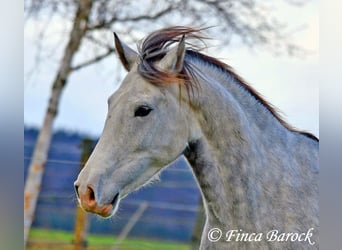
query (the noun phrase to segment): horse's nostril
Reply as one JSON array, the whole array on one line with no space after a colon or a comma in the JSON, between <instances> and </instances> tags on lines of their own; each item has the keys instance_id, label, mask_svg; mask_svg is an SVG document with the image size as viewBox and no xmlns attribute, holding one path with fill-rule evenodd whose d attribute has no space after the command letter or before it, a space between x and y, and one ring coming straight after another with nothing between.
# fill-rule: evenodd
<instances>
[{"instance_id":1,"label":"horse's nostril","mask_svg":"<svg viewBox=\"0 0 342 250\"><path fill-rule=\"evenodd\" d=\"M87 186L87 190L89 201L94 201L95 199L95 195L93 189L91 187Z\"/></svg>"}]
</instances>

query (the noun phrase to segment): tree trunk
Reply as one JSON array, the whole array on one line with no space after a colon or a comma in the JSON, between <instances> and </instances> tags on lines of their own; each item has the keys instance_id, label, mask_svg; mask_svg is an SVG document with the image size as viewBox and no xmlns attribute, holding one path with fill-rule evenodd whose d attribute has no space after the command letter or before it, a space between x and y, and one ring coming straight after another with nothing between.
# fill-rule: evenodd
<instances>
[{"instance_id":1,"label":"tree trunk","mask_svg":"<svg viewBox=\"0 0 342 250\"><path fill-rule=\"evenodd\" d=\"M51 95L48 105L43 124L39 133L30 165L25 185L24 196L24 244L26 245L30 228L33 221L36 205L39 194L42 179L44 171L44 167L46 162L51 140L53 123L58 111L58 107L62 91L66 84L71 71L71 65L73 57L79 48L82 40L87 30L89 16L92 8L92 0L80 0L78 6L69 38L69 40L64 52L62 60L53 83Z\"/></svg>"}]
</instances>

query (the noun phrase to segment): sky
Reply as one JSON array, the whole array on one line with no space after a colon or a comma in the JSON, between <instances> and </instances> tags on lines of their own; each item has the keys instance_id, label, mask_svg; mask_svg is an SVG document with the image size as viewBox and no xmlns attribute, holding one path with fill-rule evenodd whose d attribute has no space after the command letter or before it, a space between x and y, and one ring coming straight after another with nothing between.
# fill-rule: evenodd
<instances>
[{"instance_id":1,"label":"sky","mask_svg":"<svg viewBox=\"0 0 342 250\"><path fill-rule=\"evenodd\" d=\"M276 56L268 51L257 47L250 49L240 45L226 47L219 43L219 37L214 37L220 45L216 47L211 47L204 52L210 55L214 55L233 67L237 73L241 76L270 102L279 109L286 121L295 127L311 132L319 137L319 63L319 51L318 1L312 1L300 8L290 8L284 4L278 6L277 16L282 20L286 20L289 26L295 30L300 27L299 31L291 33L291 39L310 52L304 57L290 57L286 55ZM88 134L94 136L99 136L102 131L107 111L107 99L119 86L125 74L124 70L116 56L112 55L99 64L84 69L72 74L63 94L59 108L59 112L54 125L54 129L65 129ZM44 59L40 66L35 63L37 43L40 28L45 24L37 22L30 22L25 24L24 39L24 79L24 121L26 126L40 127L45 113L52 83L58 62L53 55L43 54ZM56 43L62 33L56 32L52 28L47 38ZM65 23L60 22L53 22L57 32ZM53 53L57 53L64 47L62 42ZM107 39L113 39L112 34L108 34Z\"/></svg>"}]
</instances>

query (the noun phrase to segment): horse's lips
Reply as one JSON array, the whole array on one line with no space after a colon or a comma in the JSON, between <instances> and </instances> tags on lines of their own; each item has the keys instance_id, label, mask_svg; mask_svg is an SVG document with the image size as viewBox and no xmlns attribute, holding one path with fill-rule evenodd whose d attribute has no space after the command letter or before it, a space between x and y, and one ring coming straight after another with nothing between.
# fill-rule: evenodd
<instances>
[{"instance_id":1,"label":"horse's lips","mask_svg":"<svg viewBox=\"0 0 342 250\"><path fill-rule=\"evenodd\" d=\"M105 205L97 210L98 211L92 211L95 213L103 217L109 217L113 215L114 214L113 211L116 210L116 206L118 206L119 197L119 193L117 193L114 197L111 203L106 205Z\"/></svg>"},{"instance_id":2,"label":"horse's lips","mask_svg":"<svg viewBox=\"0 0 342 250\"><path fill-rule=\"evenodd\" d=\"M101 212L98 212L98 216L99 215L103 217L109 217L111 214L111 212L113 208L114 207L110 204L111 205L107 205L106 208L105 206Z\"/></svg>"}]
</instances>

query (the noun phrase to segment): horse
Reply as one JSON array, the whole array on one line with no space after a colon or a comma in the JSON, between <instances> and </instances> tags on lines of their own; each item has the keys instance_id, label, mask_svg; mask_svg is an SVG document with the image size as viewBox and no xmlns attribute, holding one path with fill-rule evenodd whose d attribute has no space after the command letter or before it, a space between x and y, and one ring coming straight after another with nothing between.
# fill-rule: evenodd
<instances>
[{"instance_id":1,"label":"horse","mask_svg":"<svg viewBox=\"0 0 342 250\"><path fill-rule=\"evenodd\" d=\"M108 112L103 131L95 148L74 184L76 193L80 206L86 211L108 218L115 214L122 199L129 194L145 185L158 176L160 172L180 157L185 156L199 187L203 200L206 219L201 238L200 249L318 249L319 210L318 201L318 153L319 141L313 134L295 129L285 122L273 106L263 98L228 65L217 59L203 53L195 44L207 38L201 29L179 26L175 26L158 30L148 35L140 44L137 52L121 41L114 32L116 52L122 64L128 73L118 89L108 98Z\"/></svg>"}]
</instances>

